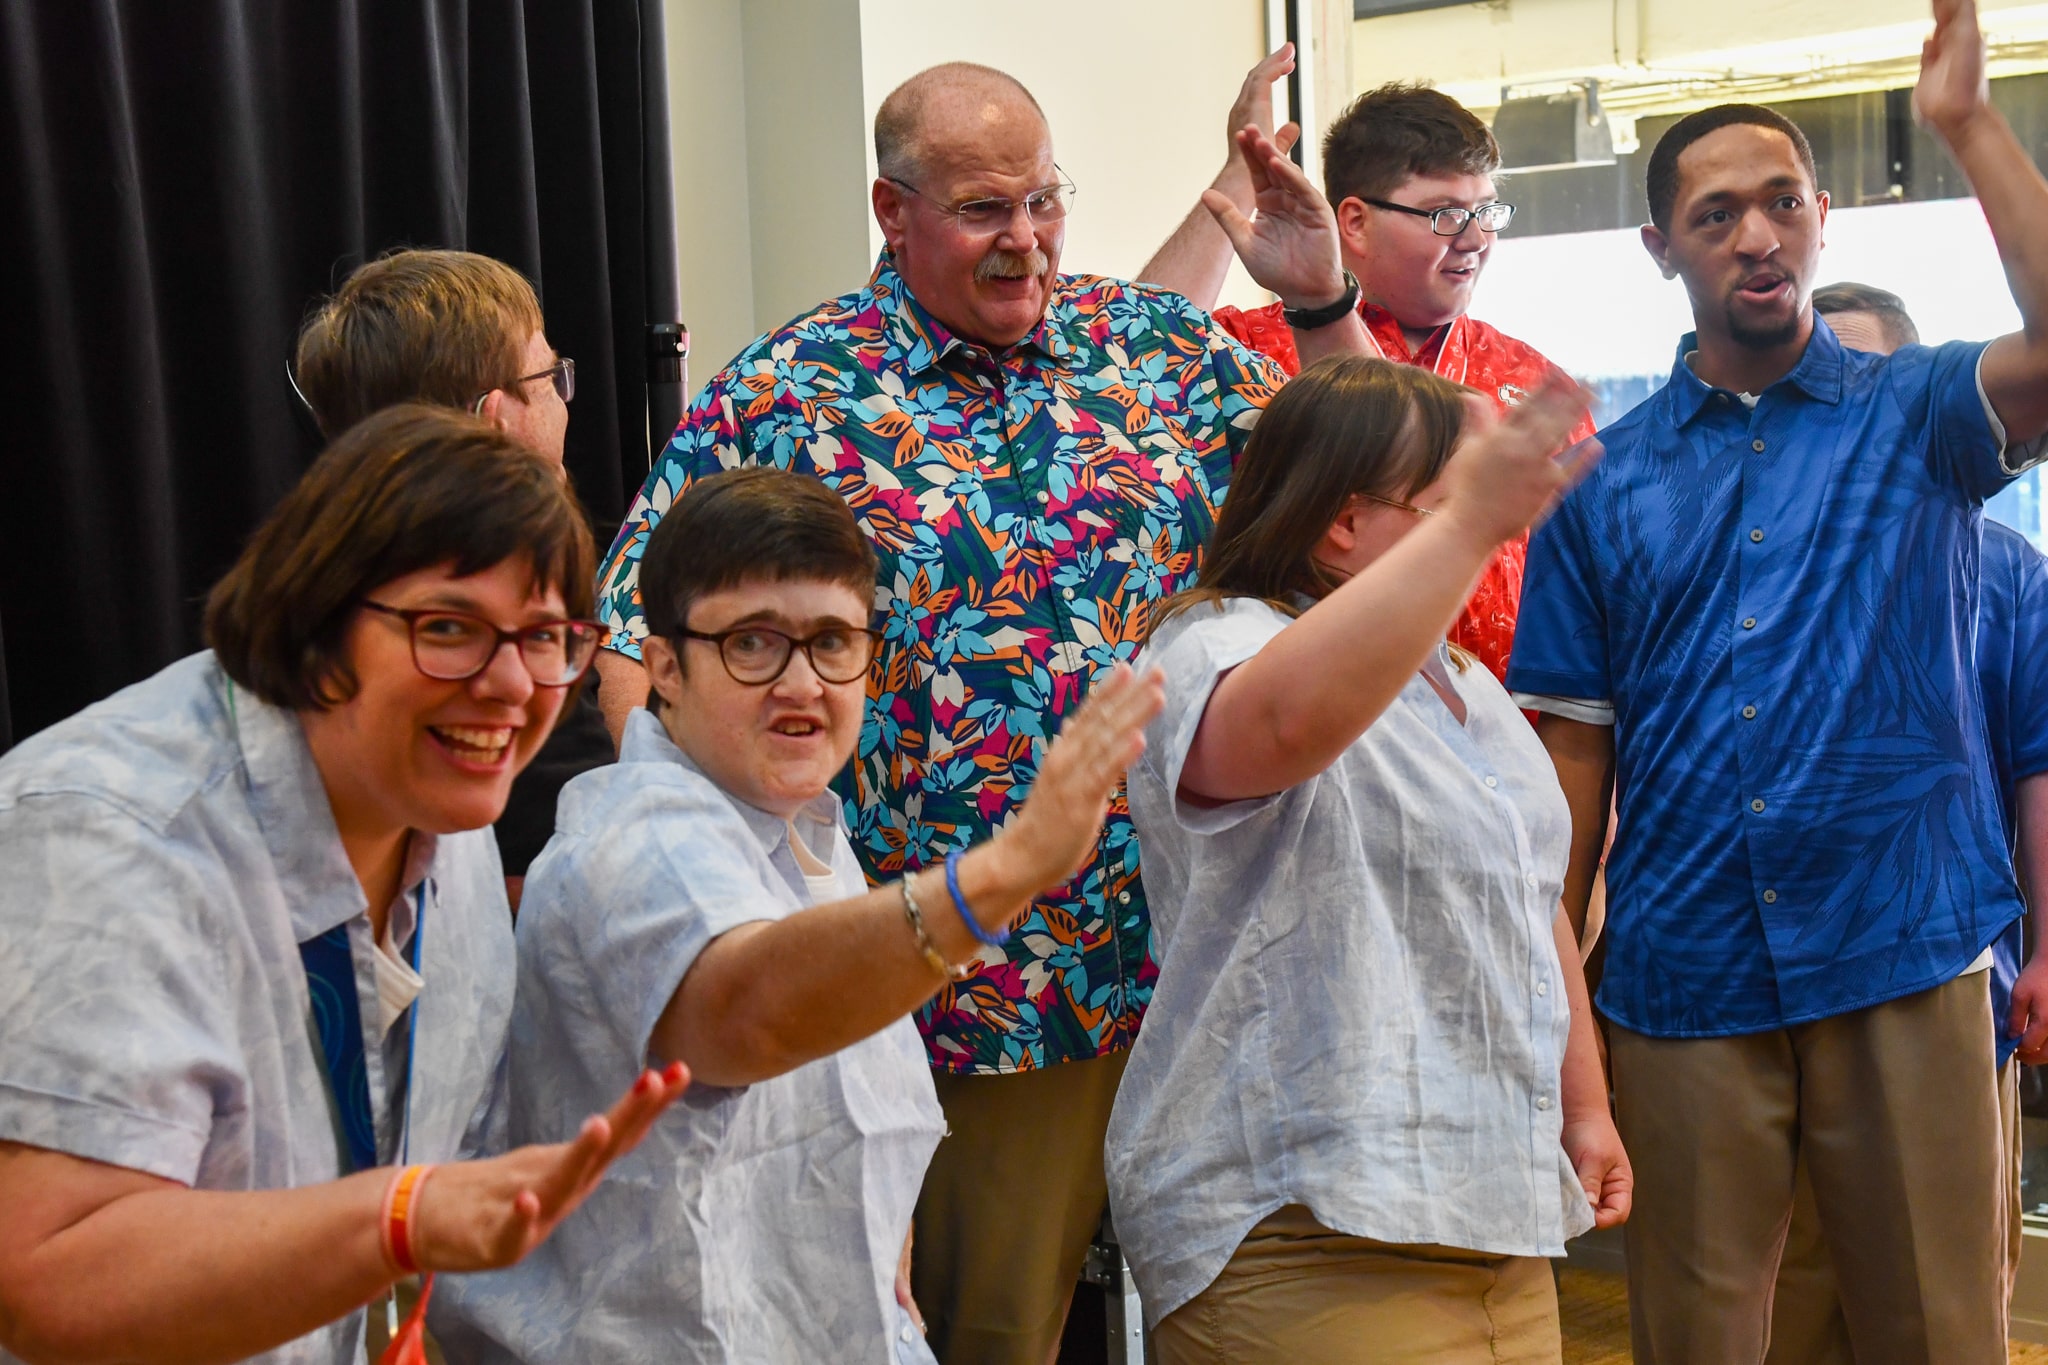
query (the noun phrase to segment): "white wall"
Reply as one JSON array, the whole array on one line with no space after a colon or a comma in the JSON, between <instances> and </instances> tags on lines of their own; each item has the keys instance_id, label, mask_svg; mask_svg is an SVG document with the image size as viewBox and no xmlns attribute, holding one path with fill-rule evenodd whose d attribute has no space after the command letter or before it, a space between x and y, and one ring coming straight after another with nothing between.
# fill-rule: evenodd
<instances>
[{"instance_id":1,"label":"white wall","mask_svg":"<svg viewBox=\"0 0 2048 1365\"><path fill-rule=\"evenodd\" d=\"M1023 82L1047 113L1060 163L1078 186L1061 269L1126 277L1135 273L1187 213L1224 160L1226 115L1246 72L1264 54L1265 0L1049 0L1021 9L950 0L860 0L866 122L888 93L909 76L941 61L969 60L1000 68ZM1235 267L1223 301L1256 304L1269 298ZM871 230L871 246L879 251L880 232Z\"/></svg>"}]
</instances>

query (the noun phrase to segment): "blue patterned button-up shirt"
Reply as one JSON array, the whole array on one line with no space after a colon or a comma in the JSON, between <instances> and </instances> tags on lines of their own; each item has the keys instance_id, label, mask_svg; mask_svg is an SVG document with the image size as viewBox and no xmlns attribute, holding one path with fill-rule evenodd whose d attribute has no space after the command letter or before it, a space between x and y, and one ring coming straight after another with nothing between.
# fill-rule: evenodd
<instances>
[{"instance_id":1,"label":"blue patterned button-up shirt","mask_svg":"<svg viewBox=\"0 0 2048 1365\"><path fill-rule=\"evenodd\" d=\"M847 499L881 559L875 607L887 640L870 674L865 725L854 767L842 782L854 845L870 878L886 880L990 835L1026 796L1046 746L1096 670L1136 656L1157 603L1192 582L1239 450L1283 373L1214 326L1207 315L1171 291L1090 276L1060 276L1043 322L1021 342L997 354L951 335L910 297L886 253L866 286L760 339L706 385L651 474L611 551L600 587L610 646L636 658L645 630L636 583L639 559L650 529L696 478L756 462L815 474ZM935 1068L985 1074L1091 1057L1129 1047L1156 973L1127 802L1117 795L1092 861L1069 883L1038 899L1004 950L991 950L973 978L940 991L918 1019Z\"/></svg>"},{"instance_id":2,"label":"blue patterned button-up shirt","mask_svg":"<svg viewBox=\"0 0 2048 1365\"><path fill-rule=\"evenodd\" d=\"M1981 343L1907 348L1888 358L1846 350L1819 320L1801 362L1751 407L1691 373L1684 339L1668 385L1603 433L1607 457L1534 538L1509 686L1518 692L1613 702L1620 818L1609 864L1609 955L1598 1003L1620 1025L1652 1036L1714 1036L1775 1029L1912 994L1954 978L2022 911L2005 842L1974 655L1981 502L2012 477L1976 382Z\"/></svg>"}]
</instances>

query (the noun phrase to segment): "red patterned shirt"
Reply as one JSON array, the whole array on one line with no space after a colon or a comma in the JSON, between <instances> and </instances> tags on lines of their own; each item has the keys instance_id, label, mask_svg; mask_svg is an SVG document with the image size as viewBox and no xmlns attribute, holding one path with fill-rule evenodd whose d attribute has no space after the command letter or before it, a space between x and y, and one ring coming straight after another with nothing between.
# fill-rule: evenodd
<instances>
[{"instance_id":1,"label":"red patterned shirt","mask_svg":"<svg viewBox=\"0 0 2048 1365\"><path fill-rule=\"evenodd\" d=\"M1554 367L1540 352L1482 322L1463 315L1435 331L1418 350L1411 350L1399 322L1387 311L1361 299L1359 310L1370 340L1385 359L1428 367L1436 374L1477 389L1503 407L1514 404ZM1527 538L1523 535L1504 545L1484 572L1448 638L1477 657L1504 682L1521 596ZM1226 306L1213 311L1216 322L1238 340L1271 358L1291 376L1300 370L1300 359L1279 303L1248 311ZM1574 441L1593 435L1594 427L1589 415L1573 433Z\"/></svg>"}]
</instances>

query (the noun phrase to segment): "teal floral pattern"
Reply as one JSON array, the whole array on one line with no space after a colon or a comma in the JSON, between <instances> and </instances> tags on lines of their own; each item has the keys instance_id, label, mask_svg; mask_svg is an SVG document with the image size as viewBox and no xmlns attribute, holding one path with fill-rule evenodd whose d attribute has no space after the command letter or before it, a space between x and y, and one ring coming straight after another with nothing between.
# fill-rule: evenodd
<instances>
[{"instance_id":1,"label":"teal floral pattern","mask_svg":"<svg viewBox=\"0 0 2048 1365\"><path fill-rule=\"evenodd\" d=\"M1159 601L1192 582L1238 452L1284 373L1231 338L1179 294L1099 277L1061 276L1044 322L1020 343L998 353L952 336L910 297L886 252L867 285L763 337L706 384L651 473L610 552L599 587L609 647L636 658L646 630L637 589L637 565L649 531L696 478L756 463L816 474L847 500L882 560L874 606L885 641L870 675L863 736L842 786L853 843L871 880L891 879L990 835L1024 798L1061 716L1078 703L1095 671L1137 656ZM978 972L929 1001L918 1019L934 1067L956 1073L1006 1073L1128 1048L1156 978L1137 850L1123 793L1118 793L1093 860L1069 883L1037 901L1004 949L988 949Z\"/></svg>"}]
</instances>

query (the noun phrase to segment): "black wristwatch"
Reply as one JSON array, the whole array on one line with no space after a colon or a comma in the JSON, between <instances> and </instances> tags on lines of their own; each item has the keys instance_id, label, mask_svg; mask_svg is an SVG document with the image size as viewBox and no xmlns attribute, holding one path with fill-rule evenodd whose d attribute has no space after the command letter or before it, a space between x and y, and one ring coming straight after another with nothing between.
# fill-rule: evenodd
<instances>
[{"instance_id":1,"label":"black wristwatch","mask_svg":"<svg viewBox=\"0 0 2048 1365\"><path fill-rule=\"evenodd\" d=\"M1356 308L1361 292L1359 282L1350 270L1343 271L1345 291L1341 297L1328 305L1311 309L1282 308L1284 320L1291 328L1304 331L1313 330L1335 323Z\"/></svg>"}]
</instances>

